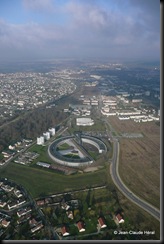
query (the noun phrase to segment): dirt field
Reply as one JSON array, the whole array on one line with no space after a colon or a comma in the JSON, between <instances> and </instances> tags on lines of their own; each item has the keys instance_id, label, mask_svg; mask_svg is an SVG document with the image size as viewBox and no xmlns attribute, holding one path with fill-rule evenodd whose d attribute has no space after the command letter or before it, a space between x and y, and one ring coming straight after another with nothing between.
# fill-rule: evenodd
<instances>
[{"instance_id":1,"label":"dirt field","mask_svg":"<svg viewBox=\"0 0 164 244\"><path fill-rule=\"evenodd\" d=\"M159 208L160 204L160 126L156 125L155 122L140 123L136 123L132 121L120 121L117 117L109 118L112 125L116 130L117 132L124 133L122 132L131 133L142 133L144 137L140 138L120 138L120 153L119 172L122 179L127 186L138 195L142 197L146 200L151 203L155 206Z\"/></svg>"}]
</instances>

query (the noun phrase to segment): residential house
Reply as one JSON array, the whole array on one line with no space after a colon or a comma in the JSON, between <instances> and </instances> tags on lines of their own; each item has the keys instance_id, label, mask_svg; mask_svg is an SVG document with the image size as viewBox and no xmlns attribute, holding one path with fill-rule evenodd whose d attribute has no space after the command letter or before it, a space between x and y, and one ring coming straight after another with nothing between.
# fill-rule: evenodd
<instances>
[{"instance_id":1,"label":"residential house","mask_svg":"<svg viewBox=\"0 0 164 244\"><path fill-rule=\"evenodd\" d=\"M100 228L104 228L108 226L105 224L105 219L103 217L99 217L98 220L98 221Z\"/></svg>"},{"instance_id":2,"label":"residential house","mask_svg":"<svg viewBox=\"0 0 164 244\"><path fill-rule=\"evenodd\" d=\"M68 218L73 219L74 217L73 216L73 212L71 211L67 211L66 213L68 217Z\"/></svg>"},{"instance_id":3,"label":"residential house","mask_svg":"<svg viewBox=\"0 0 164 244\"><path fill-rule=\"evenodd\" d=\"M10 222L10 221L5 220L7 219L3 219L1 223L4 228L5 226L5 228L9 226Z\"/></svg>"},{"instance_id":4,"label":"residential house","mask_svg":"<svg viewBox=\"0 0 164 244\"><path fill-rule=\"evenodd\" d=\"M32 234L33 233L36 232L36 231L41 229L43 226L42 222L39 222L36 226L31 229Z\"/></svg>"},{"instance_id":5,"label":"residential house","mask_svg":"<svg viewBox=\"0 0 164 244\"><path fill-rule=\"evenodd\" d=\"M24 209L19 209L17 212L18 217L20 217L27 214L28 213L32 211L31 208L26 208Z\"/></svg>"},{"instance_id":6,"label":"residential house","mask_svg":"<svg viewBox=\"0 0 164 244\"><path fill-rule=\"evenodd\" d=\"M78 221L76 224L78 228L79 232L81 232L85 231L85 229L84 222L82 221Z\"/></svg>"},{"instance_id":7,"label":"residential house","mask_svg":"<svg viewBox=\"0 0 164 244\"><path fill-rule=\"evenodd\" d=\"M37 222L35 218L33 218L29 220L29 224L31 227L31 228L37 225L38 222Z\"/></svg>"},{"instance_id":8,"label":"residential house","mask_svg":"<svg viewBox=\"0 0 164 244\"><path fill-rule=\"evenodd\" d=\"M65 203L61 203L62 210L63 209L68 210L70 207L67 203L63 202Z\"/></svg>"},{"instance_id":9,"label":"residential house","mask_svg":"<svg viewBox=\"0 0 164 244\"><path fill-rule=\"evenodd\" d=\"M116 221L117 219L118 223L124 223L124 221L123 217L119 214L116 215Z\"/></svg>"},{"instance_id":10,"label":"residential house","mask_svg":"<svg viewBox=\"0 0 164 244\"><path fill-rule=\"evenodd\" d=\"M46 203L45 202L44 200L37 200L37 202L36 202L38 206L42 206Z\"/></svg>"},{"instance_id":11,"label":"residential house","mask_svg":"<svg viewBox=\"0 0 164 244\"><path fill-rule=\"evenodd\" d=\"M16 202L14 201L15 202L11 202L8 204L8 208L9 210L17 207L26 202L26 200L22 198L22 199L17 200Z\"/></svg>"},{"instance_id":12,"label":"residential house","mask_svg":"<svg viewBox=\"0 0 164 244\"><path fill-rule=\"evenodd\" d=\"M18 225L19 224L26 222L30 217L31 219L31 214L27 214L22 216L17 220Z\"/></svg>"},{"instance_id":13,"label":"residential house","mask_svg":"<svg viewBox=\"0 0 164 244\"><path fill-rule=\"evenodd\" d=\"M16 189L15 188L14 193L16 196L17 197L19 198L23 196L23 195L20 190Z\"/></svg>"},{"instance_id":14,"label":"residential house","mask_svg":"<svg viewBox=\"0 0 164 244\"><path fill-rule=\"evenodd\" d=\"M17 202L11 202L7 205L9 210L17 207Z\"/></svg>"},{"instance_id":15,"label":"residential house","mask_svg":"<svg viewBox=\"0 0 164 244\"><path fill-rule=\"evenodd\" d=\"M8 203L0 200L0 207L2 207L2 208Z\"/></svg>"},{"instance_id":16,"label":"residential house","mask_svg":"<svg viewBox=\"0 0 164 244\"><path fill-rule=\"evenodd\" d=\"M68 228L65 226L64 225L61 229L62 235L64 236L68 236L70 234Z\"/></svg>"}]
</instances>

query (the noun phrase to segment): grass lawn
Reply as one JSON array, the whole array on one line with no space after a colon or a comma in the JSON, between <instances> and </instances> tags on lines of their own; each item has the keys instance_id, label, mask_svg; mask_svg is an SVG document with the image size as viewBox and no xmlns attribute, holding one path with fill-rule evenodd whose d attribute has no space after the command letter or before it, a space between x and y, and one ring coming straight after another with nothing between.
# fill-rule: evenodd
<instances>
[{"instance_id":1,"label":"grass lawn","mask_svg":"<svg viewBox=\"0 0 164 244\"><path fill-rule=\"evenodd\" d=\"M96 217L91 217L93 218L86 219L84 220L86 229L85 234L87 234L97 232L97 227L98 221Z\"/></svg>"},{"instance_id":2,"label":"grass lawn","mask_svg":"<svg viewBox=\"0 0 164 244\"><path fill-rule=\"evenodd\" d=\"M81 158L77 155L73 154L68 154L64 155L64 157L69 158L79 159Z\"/></svg>"},{"instance_id":3,"label":"grass lawn","mask_svg":"<svg viewBox=\"0 0 164 244\"><path fill-rule=\"evenodd\" d=\"M36 152L40 154L43 152L46 152L47 149L48 148L41 145L37 145L35 144L34 146L30 147L29 151L32 152Z\"/></svg>"},{"instance_id":4,"label":"grass lawn","mask_svg":"<svg viewBox=\"0 0 164 244\"><path fill-rule=\"evenodd\" d=\"M99 153L97 152L91 151L89 150L88 152L93 159L96 160L99 155Z\"/></svg>"},{"instance_id":5,"label":"grass lawn","mask_svg":"<svg viewBox=\"0 0 164 244\"><path fill-rule=\"evenodd\" d=\"M66 143L61 144L59 147L58 145L58 150L66 150L70 148L70 145Z\"/></svg>"},{"instance_id":6,"label":"grass lawn","mask_svg":"<svg viewBox=\"0 0 164 244\"><path fill-rule=\"evenodd\" d=\"M13 163L12 163L7 167L0 170L1 177L5 177L11 179L24 187L30 192L33 197L39 197L40 194L43 194L48 195L66 191L69 191L77 189L81 189L87 187L87 188L91 186L102 185L106 183L106 174L104 169L98 171L93 173L79 174L68 176L63 175L52 172L45 171L44 169L36 168L34 168Z\"/></svg>"},{"instance_id":7,"label":"grass lawn","mask_svg":"<svg viewBox=\"0 0 164 244\"><path fill-rule=\"evenodd\" d=\"M0 153L0 159L1 161L4 157L2 153Z\"/></svg>"},{"instance_id":8,"label":"grass lawn","mask_svg":"<svg viewBox=\"0 0 164 244\"><path fill-rule=\"evenodd\" d=\"M52 164L50 163L54 163L48 155L47 150L48 146L35 145L28 150L31 152L35 152L39 154L39 158L38 156L35 160L34 159L30 166L34 165L35 164L39 161L48 163Z\"/></svg>"}]
</instances>

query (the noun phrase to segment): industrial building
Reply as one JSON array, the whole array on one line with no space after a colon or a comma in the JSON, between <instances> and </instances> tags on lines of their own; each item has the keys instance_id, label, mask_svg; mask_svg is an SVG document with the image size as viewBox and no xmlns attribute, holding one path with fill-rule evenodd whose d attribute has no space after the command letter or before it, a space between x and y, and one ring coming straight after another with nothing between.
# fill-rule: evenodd
<instances>
[{"instance_id":1,"label":"industrial building","mask_svg":"<svg viewBox=\"0 0 164 244\"><path fill-rule=\"evenodd\" d=\"M94 121L90 118L76 118L76 125L81 126L92 126L94 123Z\"/></svg>"}]
</instances>

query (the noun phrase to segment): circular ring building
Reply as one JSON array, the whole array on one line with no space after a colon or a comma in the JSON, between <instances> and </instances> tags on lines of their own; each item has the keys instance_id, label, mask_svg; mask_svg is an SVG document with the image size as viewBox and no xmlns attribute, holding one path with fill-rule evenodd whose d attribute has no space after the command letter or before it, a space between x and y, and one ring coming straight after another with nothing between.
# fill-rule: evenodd
<instances>
[{"instance_id":1,"label":"circular ring building","mask_svg":"<svg viewBox=\"0 0 164 244\"><path fill-rule=\"evenodd\" d=\"M49 145L48 149L48 153L51 159L57 163L61 164L62 165L73 167L80 167L87 166L91 165L94 161L90 155L87 152L84 146L83 147L83 143L87 143L92 145L97 148L99 153L102 153L107 151L107 149L105 143L100 140L100 139L96 137L83 135L77 136L78 135L75 135L71 136L67 136L60 138L56 140L51 144ZM63 145L63 144L67 144L70 148L66 150L59 150L59 147ZM74 154L78 155L78 157L66 157L67 154L75 155Z\"/></svg>"}]
</instances>

